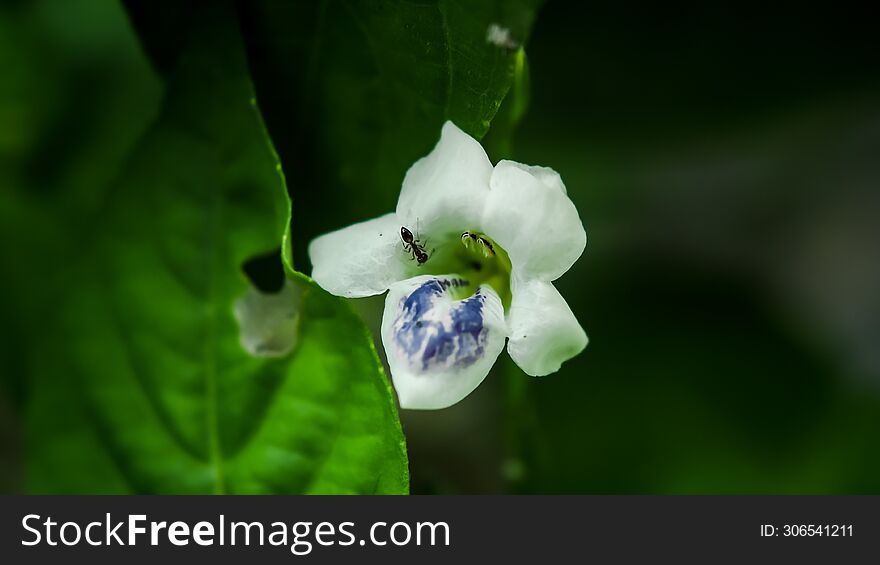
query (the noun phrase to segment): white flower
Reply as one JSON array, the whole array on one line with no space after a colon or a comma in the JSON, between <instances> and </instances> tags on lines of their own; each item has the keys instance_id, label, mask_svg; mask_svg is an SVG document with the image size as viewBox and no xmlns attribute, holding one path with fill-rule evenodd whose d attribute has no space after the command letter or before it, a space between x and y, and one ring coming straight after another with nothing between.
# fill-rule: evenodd
<instances>
[{"instance_id":1,"label":"white flower","mask_svg":"<svg viewBox=\"0 0 880 565\"><path fill-rule=\"evenodd\" d=\"M494 168L479 143L448 121L434 150L407 171L395 212L318 237L308 246L315 280L324 289L341 297L363 297L388 292L382 325L382 340L402 408L435 409L451 406L465 397L484 380L508 339L508 353L528 375L539 376L557 371L563 362L580 353L587 344L587 336L552 282L566 272L581 255L586 245L586 232L558 174L550 168L528 166L502 159ZM413 245L403 240L411 232Z\"/></svg>"}]
</instances>

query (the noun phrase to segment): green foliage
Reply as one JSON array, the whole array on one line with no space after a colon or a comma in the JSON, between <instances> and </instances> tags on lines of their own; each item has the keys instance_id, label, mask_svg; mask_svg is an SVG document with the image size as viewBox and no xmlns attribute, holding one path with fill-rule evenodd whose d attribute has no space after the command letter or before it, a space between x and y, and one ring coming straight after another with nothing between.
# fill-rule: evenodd
<instances>
[{"instance_id":1,"label":"green foliage","mask_svg":"<svg viewBox=\"0 0 880 565\"><path fill-rule=\"evenodd\" d=\"M81 257L64 282L60 324L43 327L52 356L37 358L29 409L29 489L38 492L235 493L406 493L409 486L404 443L391 392L364 326L342 301L328 296L307 278L293 271L289 256L289 202L279 164L267 138L253 96L235 24L227 10L217 9L197 14L173 70L167 76L167 91L160 115L138 143L85 238ZM293 352L279 357L254 356L242 348L233 306L251 287L241 267L250 259L280 249L293 289L290 307L299 322Z\"/></svg>"},{"instance_id":2,"label":"green foliage","mask_svg":"<svg viewBox=\"0 0 880 565\"><path fill-rule=\"evenodd\" d=\"M307 236L293 243L298 264L305 261L305 244L311 237L347 224L383 214L393 209L406 169L435 145L444 120L451 120L478 140L484 137L514 84L522 85L524 57L521 47L526 41L540 0L446 0L411 2L384 0L330 0L318 3L262 0L240 3L239 8L258 99L286 171L294 171L307 190L296 192L293 224ZM507 31L507 43L489 42L488 35L492 25ZM505 112L505 121L517 112Z\"/></svg>"},{"instance_id":3,"label":"green foliage","mask_svg":"<svg viewBox=\"0 0 880 565\"><path fill-rule=\"evenodd\" d=\"M450 119L479 139L494 125L489 148L509 152L509 136L525 105L524 45L540 0L377 2L362 0L223 2L167 1L110 3L90 0L40 1L0 6L0 64L5 78L0 91L0 239L17 243L0 248L1 300L6 323L0 341L0 392L14 401L24 420L24 489L44 493L294 493L305 492L406 493L409 487L407 455L393 397L365 326L344 302L329 296L308 279L305 246L315 235L392 209L406 169L434 145L444 120ZM283 283L291 315L284 321L296 334L293 350L274 356L252 355L241 343L235 304L255 290L247 275L268 292ZM491 25L507 30L507 42L486 40ZM0 489L13 470L0 468Z\"/></svg>"}]
</instances>

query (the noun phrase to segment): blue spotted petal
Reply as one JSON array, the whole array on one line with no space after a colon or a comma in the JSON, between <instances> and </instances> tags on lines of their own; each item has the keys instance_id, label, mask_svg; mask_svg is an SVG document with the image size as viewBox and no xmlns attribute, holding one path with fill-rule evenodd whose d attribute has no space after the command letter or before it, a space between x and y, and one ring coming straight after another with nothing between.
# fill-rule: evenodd
<instances>
[{"instance_id":1,"label":"blue spotted petal","mask_svg":"<svg viewBox=\"0 0 880 565\"><path fill-rule=\"evenodd\" d=\"M467 298L457 299L453 296L469 283L457 275L415 277L392 285L386 300L382 331L382 337L395 387L402 407L416 409L434 409L448 407L464 398L483 381L503 348L507 332L500 298L491 286L483 285Z\"/></svg>"}]
</instances>

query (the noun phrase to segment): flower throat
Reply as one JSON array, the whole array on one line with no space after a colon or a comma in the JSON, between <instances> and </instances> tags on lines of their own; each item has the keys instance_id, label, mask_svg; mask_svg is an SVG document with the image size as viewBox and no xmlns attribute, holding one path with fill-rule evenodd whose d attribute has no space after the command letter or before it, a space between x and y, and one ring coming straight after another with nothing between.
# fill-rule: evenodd
<instances>
[{"instance_id":1,"label":"flower throat","mask_svg":"<svg viewBox=\"0 0 880 565\"><path fill-rule=\"evenodd\" d=\"M455 249L453 256L458 268L454 269L469 283L465 286L453 289L453 296L457 299L462 299L471 295L483 284L488 284L493 287L501 299L506 310L509 306L512 296L510 289L511 262L506 251L493 240L486 235L476 231L464 231L460 237L461 245Z\"/></svg>"}]
</instances>

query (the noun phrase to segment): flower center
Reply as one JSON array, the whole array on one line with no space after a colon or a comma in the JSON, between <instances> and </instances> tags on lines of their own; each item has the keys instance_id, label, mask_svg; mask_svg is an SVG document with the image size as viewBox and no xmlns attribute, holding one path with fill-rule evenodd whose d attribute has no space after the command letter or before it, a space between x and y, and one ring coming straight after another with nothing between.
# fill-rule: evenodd
<instances>
[{"instance_id":1,"label":"flower center","mask_svg":"<svg viewBox=\"0 0 880 565\"><path fill-rule=\"evenodd\" d=\"M454 246L452 256L457 268L453 269L467 281L467 285L453 289L455 298L461 299L471 295L483 284L489 284L498 294L506 311L510 304L512 297L510 286L511 263L506 251L487 235L476 231L465 231L460 234L460 245Z\"/></svg>"}]
</instances>

